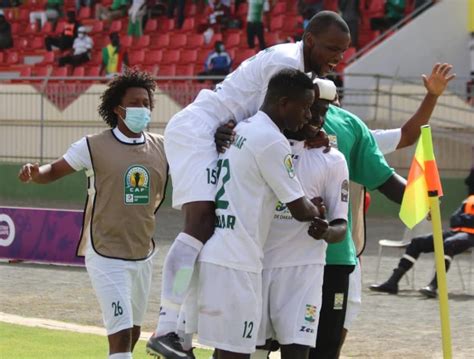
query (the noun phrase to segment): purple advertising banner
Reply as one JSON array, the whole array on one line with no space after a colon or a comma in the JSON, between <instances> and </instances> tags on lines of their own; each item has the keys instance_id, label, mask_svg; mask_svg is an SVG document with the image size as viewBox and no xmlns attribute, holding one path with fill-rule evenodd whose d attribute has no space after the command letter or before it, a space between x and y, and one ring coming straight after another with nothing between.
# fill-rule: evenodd
<instances>
[{"instance_id":1,"label":"purple advertising banner","mask_svg":"<svg viewBox=\"0 0 474 359\"><path fill-rule=\"evenodd\" d=\"M84 258L76 256L76 249L80 238L83 216L82 211L50 209L10 207L0 207L0 258L50 263L73 265L84 265Z\"/></svg>"}]
</instances>

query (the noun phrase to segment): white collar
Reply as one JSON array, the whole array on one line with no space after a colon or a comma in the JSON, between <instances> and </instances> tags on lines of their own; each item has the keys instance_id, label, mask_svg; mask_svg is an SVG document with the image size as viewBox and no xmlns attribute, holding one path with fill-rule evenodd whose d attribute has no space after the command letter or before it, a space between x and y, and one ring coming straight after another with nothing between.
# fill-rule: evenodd
<instances>
[{"instance_id":1,"label":"white collar","mask_svg":"<svg viewBox=\"0 0 474 359\"><path fill-rule=\"evenodd\" d=\"M122 142L133 144L138 144L143 143L146 141L142 132L141 135L139 138L130 138L123 134L118 128L119 127L116 127L112 130L117 139Z\"/></svg>"}]
</instances>

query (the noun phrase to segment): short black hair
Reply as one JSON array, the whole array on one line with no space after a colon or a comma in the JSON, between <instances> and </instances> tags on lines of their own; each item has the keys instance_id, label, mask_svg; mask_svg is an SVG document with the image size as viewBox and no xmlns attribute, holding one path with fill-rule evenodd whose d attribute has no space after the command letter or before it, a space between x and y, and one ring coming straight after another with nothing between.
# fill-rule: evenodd
<instances>
[{"instance_id":1,"label":"short black hair","mask_svg":"<svg viewBox=\"0 0 474 359\"><path fill-rule=\"evenodd\" d=\"M335 12L331 11L321 11L312 17L309 22L304 32L309 32L315 36L321 34L325 32L333 25L335 25L342 31L349 34L350 32L349 28L347 24L341 16Z\"/></svg>"},{"instance_id":2,"label":"short black hair","mask_svg":"<svg viewBox=\"0 0 474 359\"><path fill-rule=\"evenodd\" d=\"M306 90L314 90L314 86L312 80L304 73L296 69L289 68L280 71L274 75L269 82L265 102L270 102L270 103L278 101L282 97L288 97L293 99L301 97L302 93Z\"/></svg>"},{"instance_id":3,"label":"short black hair","mask_svg":"<svg viewBox=\"0 0 474 359\"><path fill-rule=\"evenodd\" d=\"M123 98L126 92L129 88L144 88L148 93L150 104L150 110L152 110L154 106L154 98L153 94L156 88L156 82L149 73L132 68L133 69L127 68L125 72L115 77L108 85L108 87L101 96L101 103L98 108L99 114L106 123L111 127L116 127L118 120L114 110L117 106L121 104Z\"/></svg>"}]
</instances>

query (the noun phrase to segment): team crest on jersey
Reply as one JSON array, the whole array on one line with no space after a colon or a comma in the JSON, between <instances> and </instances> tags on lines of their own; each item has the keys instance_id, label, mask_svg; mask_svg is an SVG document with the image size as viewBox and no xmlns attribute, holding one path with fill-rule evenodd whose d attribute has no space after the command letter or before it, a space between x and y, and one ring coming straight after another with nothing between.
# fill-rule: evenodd
<instances>
[{"instance_id":1,"label":"team crest on jersey","mask_svg":"<svg viewBox=\"0 0 474 359\"><path fill-rule=\"evenodd\" d=\"M124 177L124 198L125 204L136 205L141 205L148 204L150 195L149 192L149 184L150 178L148 170L144 167L140 165L131 165L126 171Z\"/></svg>"},{"instance_id":2,"label":"team crest on jersey","mask_svg":"<svg viewBox=\"0 0 474 359\"><path fill-rule=\"evenodd\" d=\"M314 323L316 320L317 310L316 306L308 304L306 304L305 317L305 321L310 323Z\"/></svg>"},{"instance_id":3,"label":"team crest on jersey","mask_svg":"<svg viewBox=\"0 0 474 359\"><path fill-rule=\"evenodd\" d=\"M331 147L338 149L336 148L338 148L337 137L338 136L332 135L328 135L329 142Z\"/></svg>"},{"instance_id":4,"label":"team crest on jersey","mask_svg":"<svg viewBox=\"0 0 474 359\"><path fill-rule=\"evenodd\" d=\"M283 202L278 201L276 208L276 211L281 212L281 211L285 211L287 208L286 204L282 203Z\"/></svg>"},{"instance_id":5,"label":"team crest on jersey","mask_svg":"<svg viewBox=\"0 0 474 359\"><path fill-rule=\"evenodd\" d=\"M344 180L341 185L341 200L342 202L346 202L348 201L349 193L349 187L348 180Z\"/></svg>"},{"instance_id":6,"label":"team crest on jersey","mask_svg":"<svg viewBox=\"0 0 474 359\"><path fill-rule=\"evenodd\" d=\"M293 155L289 154L284 158L284 164L290 178L294 178L295 177L295 173L293 165L292 156Z\"/></svg>"}]
</instances>

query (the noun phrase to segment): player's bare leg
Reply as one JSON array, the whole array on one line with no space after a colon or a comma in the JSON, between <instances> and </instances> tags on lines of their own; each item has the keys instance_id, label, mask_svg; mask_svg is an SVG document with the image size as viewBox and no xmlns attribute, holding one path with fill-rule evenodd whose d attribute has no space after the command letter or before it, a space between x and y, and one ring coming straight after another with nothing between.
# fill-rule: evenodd
<instances>
[{"instance_id":1,"label":"player's bare leg","mask_svg":"<svg viewBox=\"0 0 474 359\"><path fill-rule=\"evenodd\" d=\"M155 333L149 340L147 344L147 353L155 355L161 355L167 359L184 359L193 357L183 349L177 333L177 323L180 310L188 291L196 260L203 245L213 234L215 221L214 202L204 201L186 203L182 207L185 219L183 232L179 233L167 255L163 267L163 272L160 317Z\"/></svg>"},{"instance_id":2,"label":"player's bare leg","mask_svg":"<svg viewBox=\"0 0 474 359\"><path fill-rule=\"evenodd\" d=\"M125 354L130 352L130 357L131 359L132 345L132 328L128 328L115 333L108 336L109 346L109 355L121 353Z\"/></svg>"},{"instance_id":3,"label":"player's bare leg","mask_svg":"<svg viewBox=\"0 0 474 359\"><path fill-rule=\"evenodd\" d=\"M246 354L238 353L231 352L217 349L216 351L217 353L217 359L250 359L250 354Z\"/></svg>"},{"instance_id":4,"label":"player's bare leg","mask_svg":"<svg viewBox=\"0 0 474 359\"><path fill-rule=\"evenodd\" d=\"M132 335L131 350L133 353L134 348L140 337L141 332L141 328L140 326L136 326L134 325L132 329Z\"/></svg>"},{"instance_id":5,"label":"player's bare leg","mask_svg":"<svg viewBox=\"0 0 474 359\"><path fill-rule=\"evenodd\" d=\"M280 349L281 353L281 358L284 359L307 359L309 354L309 347L307 346L296 344L291 344L289 345L281 345Z\"/></svg>"}]
</instances>

